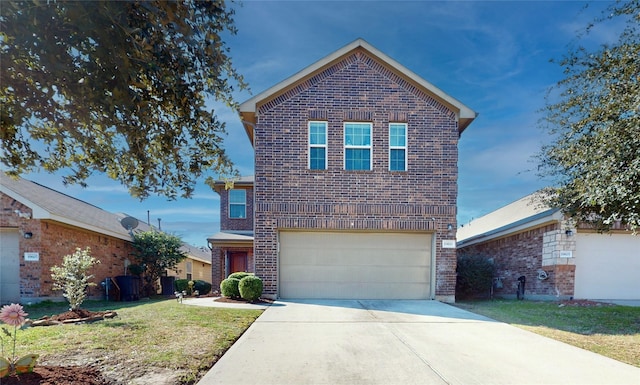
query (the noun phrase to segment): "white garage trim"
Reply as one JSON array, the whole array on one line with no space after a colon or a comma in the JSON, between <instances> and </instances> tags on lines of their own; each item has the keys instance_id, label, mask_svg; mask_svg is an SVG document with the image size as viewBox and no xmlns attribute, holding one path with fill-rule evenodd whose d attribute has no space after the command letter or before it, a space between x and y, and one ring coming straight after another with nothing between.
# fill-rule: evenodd
<instances>
[{"instance_id":1,"label":"white garage trim","mask_svg":"<svg viewBox=\"0 0 640 385\"><path fill-rule=\"evenodd\" d=\"M574 297L581 299L607 299L636 300L640 299L640 284L637 279L640 271L640 237L629 234L613 234L579 233L576 236L576 255L575 288Z\"/></svg>"},{"instance_id":2,"label":"white garage trim","mask_svg":"<svg viewBox=\"0 0 640 385\"><path fill-rule=\"evenodd\" d=\"M375 232L279 231L279 297L284 298L378 299L431 299L433 291L433 235L429 233L403 232Z\"/></svg>"}]
</instances>

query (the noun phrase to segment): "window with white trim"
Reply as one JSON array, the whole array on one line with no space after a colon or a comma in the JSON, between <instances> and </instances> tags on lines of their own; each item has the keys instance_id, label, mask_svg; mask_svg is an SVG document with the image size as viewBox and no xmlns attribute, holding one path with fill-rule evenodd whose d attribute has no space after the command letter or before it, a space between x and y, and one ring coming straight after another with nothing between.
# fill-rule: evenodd
<instances>
[{"instance_id":1,"label":"window with white trim","mask_svg":"<svg viewBox=\"0 0 640 385\"><path fill-rule=\"evenodd\" d=\"M323 170L327 169L327 122L317 121L310 121L308 125L309 127L309 169L314 170Z\"/></svg>"},{"instance_id":2,"label":"window with white trim","mask_svg":"<svg viewBox=\"0 0 640 385\"><path fill-rule=\"evenodd\" d=\"M230 189L229 192L229 218L236 219L242 219L246 218L246 189Z\"/></svg>"},{"instance_id":3,"label":"window with white trim","mask_svg":"<svg viewBox=\"0 0 640 385\"><path fill-rule=\"evenodd\" d=\"M350 122L344 124L344 170L371 170L372 148L371 143L372 123L358 123Z\"/></svg>"},{"instance_id":4,"label":"window with white trim","mask_svg":"<svg viewBox=\"0 0 640 385\"><path fill-rule=\"evenodd\" d=\"M407 171L407 123L391 123L389 126L389 171Z\"/></svg>"}]
</instances>

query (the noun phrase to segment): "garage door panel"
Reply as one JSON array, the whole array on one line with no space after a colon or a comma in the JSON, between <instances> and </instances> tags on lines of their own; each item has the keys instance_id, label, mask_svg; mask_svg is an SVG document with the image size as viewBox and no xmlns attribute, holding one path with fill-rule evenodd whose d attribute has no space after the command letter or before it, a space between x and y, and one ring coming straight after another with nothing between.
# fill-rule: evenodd
<instances>
[{"instance_id":1,"label":"garage door panel","mask_svg":"<svg viewBox=\"0 0 640 385\"><path fill-rule=\"evenodd\" d=\"M353 282L349 283L345 282L328 286L324 283L318 282L309 283L295 282L287 285L282 288L280 296L283 298L315 298L338 299L424 299L429 297L429 288L421 283L407 284L404 291L398 292L396 283L370 283L366 284ZM322 293L322 297L318 297L318 293Z\"/></svg>"},{"instance_id":2,"label":"garage door panel","mask_svg":"<svg viewBox=\"0 0 640 385\"><path fill-rule=\"evenodd\" d=\"M635 300L640 298L640 290L638 290L638 271L640 271L640 237L629 234L612 234L578 233L576 237L576 250L575 254L576 262L574 297L582 299L612 299Z\"/></svg>"},{"instance_id":3,"label":"garage door panel","mask_svg":"<svg viewBox=\"0 0 640 385\"><path fill-rule=\"evenodd\" d=\"M429 298L431 269L431 235L424 233L377 233L301 232L280 232L280 298L320 298L401 299L420 299Z\"/></svg>"}]
</instances>

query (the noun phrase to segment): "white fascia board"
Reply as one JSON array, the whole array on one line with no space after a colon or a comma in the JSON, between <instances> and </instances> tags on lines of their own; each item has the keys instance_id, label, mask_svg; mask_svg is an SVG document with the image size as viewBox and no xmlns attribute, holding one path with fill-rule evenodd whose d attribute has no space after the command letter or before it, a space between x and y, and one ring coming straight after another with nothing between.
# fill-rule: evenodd
<instances>
[{"instance_id":1,"label":"white fascia board","mask_svg":"<svg viewBox=\"0 0 640 385\"><path fill-rule=\"evenodd\" d=\"M530 229L540 227L543 225L563 221L564 216L561 210L556 210L551 215L540 217L528 222L524 222L515 226L506 225L503 230L497 231L498 229L464 239L457 242L458 249L459 248L465 247L515 234Z\"/></svg>"},{"instance_id":2,"label":"white fascia board","mask_svg":"<svg viewBox=\"0 0 640 385\"><path fill-rule=\"evenodd\" d=\"M33 202L16 192L8 188L3 185L0 185L0 192L6 195L28 207L32 210L32 219L51 219L51 213L47 210Z\"/></svg>"}]
</instances>

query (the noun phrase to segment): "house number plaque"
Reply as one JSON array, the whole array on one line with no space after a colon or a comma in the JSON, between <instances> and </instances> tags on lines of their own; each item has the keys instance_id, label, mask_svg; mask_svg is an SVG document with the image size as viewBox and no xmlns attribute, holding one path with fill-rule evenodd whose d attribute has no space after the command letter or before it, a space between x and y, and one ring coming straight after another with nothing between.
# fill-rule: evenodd
<instances>
[{"instance_id":1,"label":"house number plaque","mask_svg":"<svg viewBox=\"0 0 640 385\"><path fill-rule=\"evenodd\" d=\"M39 252L25 252L24 255L24 260L27 261L39 261Z\"/></svg>"}]
</instances>

